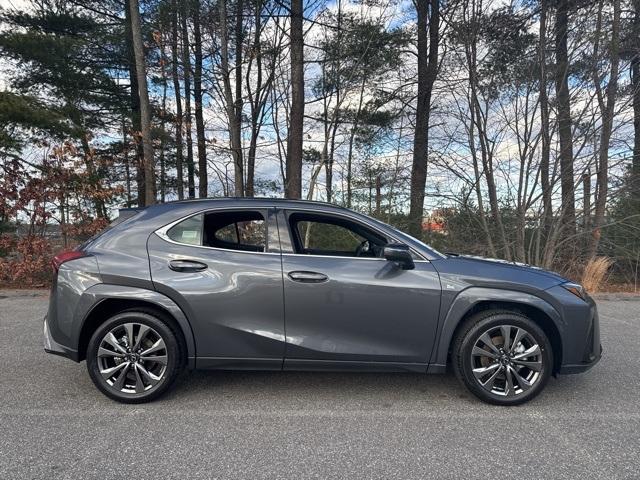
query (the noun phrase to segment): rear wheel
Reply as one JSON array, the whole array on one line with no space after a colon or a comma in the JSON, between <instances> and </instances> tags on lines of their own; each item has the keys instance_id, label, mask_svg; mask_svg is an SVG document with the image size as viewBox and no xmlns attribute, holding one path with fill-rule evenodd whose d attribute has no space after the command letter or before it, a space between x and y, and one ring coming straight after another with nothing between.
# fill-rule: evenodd
<instances>
[{"instance_id":1,"label":"rear wheel","mask_svg":"<svg viewBox=\"0 0 640 480\"><path fill-rule=\"evenodd\" d=\"M97 388L110 398L125 403L141 403L155 399L169 388L179 373L182 365L180 347L176 334L167 323L153 313L135 310L122 312L112 317L99 327L90 339L87 350L87 366L90 376Z\"/></svg>"},{"instance_id":2,"label":"rear wheel","mask_svg":"<svg viewBox=\"0 0 640 480\"><path fill-rule=\"evenodd\" d=\"M530 400L540 393L550 376L553 364L553 355L550 342L540 327L526 316L515 312L494 310L480 313L470 318L455 338L452 354L452 362L457 376L472 393L485 402L501 405L517 405Z\"/></svg>"}]
</instances>

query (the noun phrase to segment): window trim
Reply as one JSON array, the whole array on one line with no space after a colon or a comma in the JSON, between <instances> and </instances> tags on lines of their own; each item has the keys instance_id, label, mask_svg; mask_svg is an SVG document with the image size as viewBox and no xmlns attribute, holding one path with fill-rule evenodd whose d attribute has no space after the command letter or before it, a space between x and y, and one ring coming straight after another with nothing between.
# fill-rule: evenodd
<instances>
[{"instance_id":1,"label":"window trim","mask_svg":"<svg viewBox=\"0 0 640 480\"><path fill-rule=\"evenodd\" d=\"M344 218L352 222L357 223L366 228L375 232L383 238L407 245L412 253L417 257L413 262L424 263L432 263L422 253L418 251L412 246L394 236L382 231L376 227L369 224L353 216L339 212L327 212L320 210L307 210L299 208L278 208L277 211L282 213L282 217L285 224L284 229L288 237L288 243L291 251L282 251L282 256L293 256L323 258L334 258L357 260L370 260L388 261L384 258L378 257L362 257L348 256L326 255L321 255L298 253L295 250L295 245L289 219L290 214L299 213L317 214L318 216L337 217ZM283 228L278 220L278 229L282 230ZM282 244L282 235L280 235Z\"/></svg>"},{"instance_id":2,"label":"window trim","mask_svg":"<svg viewBox=\"0 0 640 480\"><path fill-rule=\"evenodd\" d=\"M281 251L280 246L271 246L270 241L269 232L271 220L270 213L275 213L274 207L261 207L252 209L243 207L223 207L219 208L210 208L197 211L184 216L152 232L165 241L177 245L196 248L219 251L248 254L271 255L281 255ZM261 213L264 219L265 227L265 241L266 243L264 252L240 250L202 245L189 244L176 241L169 237L168 231L176 225L192 217L202 214L202 219L204 223L204 216L208 213L234 212L235 211L245 212L252 211ZM268 251L273 249L278 251Z\"/></svg>"}]
</instances>

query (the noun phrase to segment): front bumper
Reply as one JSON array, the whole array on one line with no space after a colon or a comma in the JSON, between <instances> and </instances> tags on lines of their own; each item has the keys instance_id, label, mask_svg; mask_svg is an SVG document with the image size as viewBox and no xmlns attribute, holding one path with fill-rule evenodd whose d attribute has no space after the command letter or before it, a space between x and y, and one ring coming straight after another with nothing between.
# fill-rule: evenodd
<instances>
[{"instance_id":1,"label":"front bumper","mask_svg":"<svg viewBox=\"0 0 640 480\"><path fill-rule=\"evenodd\" d=\"M596 303L592 298L588 297L585 299L590 308L591 314L587 329L586 339L581 357L579 362L572 362L562 365L559 371L560 374L575 374L587 371L601 360L603 349L600 340L599 318Z\"/></svg>"},{"instance_id":2,"label":"front bumper","mask_svg":"<svg viewBox=\"0 0 640 480\"><path fill-rule=\"evenodd\" d=\"M566 364L562 365L559 371L560 374L575 374L582 373L592 368L595 364L599 362L601 358L603 349L601 345L599 345L598 351L597 355L593 355L590 359L584 362L577 364Z\"/></svg>"},{"instance_id":3,"label":"front bumper","mask_svg":"<svg viewBox=\"0 0 640 480\"><path fill-rule=\"evenodd\" d=\"M45 315L43 325L43 338L44 348L45 352L56 355L62 356L73 360L77 362L78 360L78 352L74 350L68 348L58 343L52 338L47 319Z\"/></svg>"}]
</instances>

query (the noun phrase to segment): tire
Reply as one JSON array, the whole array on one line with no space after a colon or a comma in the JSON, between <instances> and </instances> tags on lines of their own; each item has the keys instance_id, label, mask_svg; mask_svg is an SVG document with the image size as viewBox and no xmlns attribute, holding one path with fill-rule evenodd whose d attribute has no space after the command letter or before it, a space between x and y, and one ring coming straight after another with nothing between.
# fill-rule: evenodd
<instances>
[{"instance_id":1,"label":"tire","mask_svg":"<svg viewBox=\"0 0 640 480\"><path fill-rule=\"evenodd\" d=\"M182 369L184 356L183 349L177 333L171 323L156 312L149 310L135 309L121 312L108 319L92 335L87 348L87 366L90 377L98 389L109 398L124 403L143 403L156 399L169 389Z\"/></svg>"},{"instance_id":2,"label":"tire","mask_svg":"<svg viewBox=\"0 0 640 480\"><path fill-rule=\"evenodd\" d=\"M505 310L488 310L474 315L467 320L455 337L451 354L452 364L457 378L477 397L487 403L506 406L522 404L534 398L543 390L552 372L553 366L553 351L547 336L535 322L521 313ZM504 341L506 336L509 339L507 349Z\"/></svg>"}]
</instances>

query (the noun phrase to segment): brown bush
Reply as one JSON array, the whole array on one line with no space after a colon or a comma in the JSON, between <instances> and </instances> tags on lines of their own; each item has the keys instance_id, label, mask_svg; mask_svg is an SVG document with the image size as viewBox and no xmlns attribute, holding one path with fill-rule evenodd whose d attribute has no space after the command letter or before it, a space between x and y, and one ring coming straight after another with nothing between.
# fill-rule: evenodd
<instances>
[{"instance_id":1,"label":"brown bush","mask_svg":"<svg viewBox=\"0 0 640 480\"><path fill-rule=\"evenodd\" d=\"M613 262L609 257L594 257L589 261L585 267L582 278L582 286L590 293L597 293L602 287L606 279L609 270Z\"/></svg>"}]
</instances>

